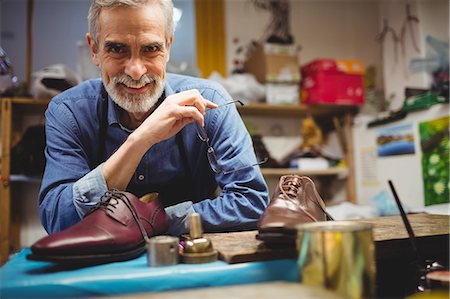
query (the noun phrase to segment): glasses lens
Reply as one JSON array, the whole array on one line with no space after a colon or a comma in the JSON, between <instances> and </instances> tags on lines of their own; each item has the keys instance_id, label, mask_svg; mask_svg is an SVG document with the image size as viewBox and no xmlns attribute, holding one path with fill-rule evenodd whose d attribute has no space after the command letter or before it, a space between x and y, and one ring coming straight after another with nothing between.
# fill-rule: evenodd
<instances>
[{"instance_id":1,"label":"glasses lens","mask_svg":"<svg viewBox=\"0 0 450 299\"><path fill-rule=\"evenodd\" d=\"M205 130L204 127L201 126L197 123L199 122L196 122L196 126L197 134L201 141L202 140L204 142L209 141L209 139Z\"/></svg>"},{"instance_id":2,"label":"glasses lens","mask_svg":"<svg viewBox=\"0 0 450 299\"><path fill-rule=\"evenodd\" d=\"M212 169L215 173L221 173L222 170L217 160L217 158L214 150L210 145L207 150L207 157L209 162Z\"/></svg>"}]
</instances>

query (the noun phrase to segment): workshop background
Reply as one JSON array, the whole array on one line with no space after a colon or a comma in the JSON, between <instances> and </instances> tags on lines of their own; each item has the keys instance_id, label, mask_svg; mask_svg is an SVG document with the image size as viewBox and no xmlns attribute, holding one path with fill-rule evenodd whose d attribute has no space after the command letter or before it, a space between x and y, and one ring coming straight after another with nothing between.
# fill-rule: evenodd
<instances>
[{"instance_id":1,"label":"workshop background","mask_svg":"<svg viewBox=\"0 0 450 299\"><path fill-rule=\"evenodd\" d=\"M178 20L168 71L214 79L222 83L232 95L243 99L248 107L265 104L267 108L241 110L241 114L259 150L273 158L270 171L263 172L272 193L280 175L294 172L310 174L319 187L330 211L339 218L371 217L398 213L389 191L388 180L392 180L407 211L425 211L449 215L448 126L449 1L445 0L302 0L280 1L248 0L174 0ZM45 70L52 66L55 73L74 80L83 80L97 76L99 71L91 64L84 37L87 30L87 16L90 0L0 0L0 44L9 59L19 83L16 89L32 92L29 97L44 98L48 90L39 84L39 79L46 75ZM45 234L37 216L37 197L40 182L39 175L31 169L23 170L11 159L11 179L2 171L2 182L8 181L11 188L11 209L17 243L22 247L29 246ZM350 134L343 138L339 126L349 124L339 120L334 125L330 118L315 118L313 113L293 113L279 112L307 103L312 106L323 103L321 97L312 97L306 78L314 78L314 72L327 76L321 87L326 89L326 83L336 79L337 88L348 91L352 84L360 84L364 94L353 94L343 103L338 96L326 99L328 105L345 106L352 111ZM320 147L329 159L311 159L292 155L305 141L305 119L314 119L313 128L324 131ZM12 119L13 126L23 133L28 128L45 122L42 113L27 113L24 117ZM265 45L273 30L286 25L287 40L277 40L272 47ZM11 148L23 141L24 134L7 135L2 127L2 139L12 137ZM5 149L2 145L2 170L4 166ZM344 156L350 152L352 163ZM327 63L335 68L327 71ZM354 64L363 68L351 69ZM289 5L288 12L281 5ZM271 7L272 1L280 4ZM327 173L330 168L339 170ZM283 104L290 108L278 108Z\"/></svg>"}]
</instances>

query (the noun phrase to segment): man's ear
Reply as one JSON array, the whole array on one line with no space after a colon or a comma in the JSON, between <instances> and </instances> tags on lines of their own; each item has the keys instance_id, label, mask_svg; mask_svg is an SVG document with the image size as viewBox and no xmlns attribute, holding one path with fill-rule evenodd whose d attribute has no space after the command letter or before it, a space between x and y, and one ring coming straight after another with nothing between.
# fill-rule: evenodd
<instances>
[{"instance_id":1,"label":"man's ear","mask_svg":"<svg viewBox=\"0 0 450 299\"><path fill-rule=\"evenodd\" d=\"M98 55L98 45L96 45L90 33L86 33L86 39L89 46L92 59L93 63L97 66L101 65L100 64L99 58Z\"/></svg>"},{"instance_id":2,"label":"man's ear","mask_svg":"<svg viewBox=\"0 0 450 299\"><path fill-rule=\"evenodd\" d=\"M169 61L170 57L170 52L171 46L173 42L174 35L171 35L171 36L167 42L167 49L166 60L166 64Z\"/></svg>"}]
</instances>

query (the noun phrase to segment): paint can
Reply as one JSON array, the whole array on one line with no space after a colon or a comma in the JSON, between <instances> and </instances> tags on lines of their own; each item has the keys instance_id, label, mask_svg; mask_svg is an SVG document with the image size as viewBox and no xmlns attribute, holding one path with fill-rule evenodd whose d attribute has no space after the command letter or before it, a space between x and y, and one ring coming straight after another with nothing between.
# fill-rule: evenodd
<instances>
[{"instance_id":1,"label":"paint can","mask_svg":"<svg viewBox=\"0 0 450 299\"><path fill-rule=\"evenodd\" d=\"M322 287L333 291L348 298L374 298L375 292L376 268L372 224L350 221L327 221L323 222L305 223L297 226L297 235L296 244L298 252L298 261L299 277L302 284Z\"/></svg>"}]
</instances>

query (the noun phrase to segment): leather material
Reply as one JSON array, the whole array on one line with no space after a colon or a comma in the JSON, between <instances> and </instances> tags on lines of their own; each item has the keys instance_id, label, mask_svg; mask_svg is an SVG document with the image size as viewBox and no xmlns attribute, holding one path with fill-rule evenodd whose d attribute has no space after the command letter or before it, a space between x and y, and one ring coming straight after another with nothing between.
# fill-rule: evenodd
<instances>
[{"instance_id":1,"label":"leather material","mask_svg":"<svg viewBox=\"0 0 450 299\"><path fill-rule=\"evenodd\" d=\"M111 260L118 260L133 257L145 251L145 242L149 237L165 233L168 229L168 220L164 208L157 199L149 203L141 202L137 197L130 193L113 190L106 193L99 204L92 210L78 223L60 232L44 237L31 246L32 259L45 260L57 260L66 258L83 259L83 257L96 258L106 258L110 255L117 256Z\"/></svg>"},{"instance_id":2,"label":"leather material","mask_svg":"<svg viewBox=\"0 0 450 299\"><path fill-rule=\"evenodd\" d=\"M317 191L313 181L309 177L294 175L287 175L281 177L279 182L268 206L261 217L258 224L258 233L257 238L266 241L282 241L282 237L288 237L291 241L296 232L296 226L300 223L333 220L326 212L324 203Z\"/></svg>"}]
</instances>

